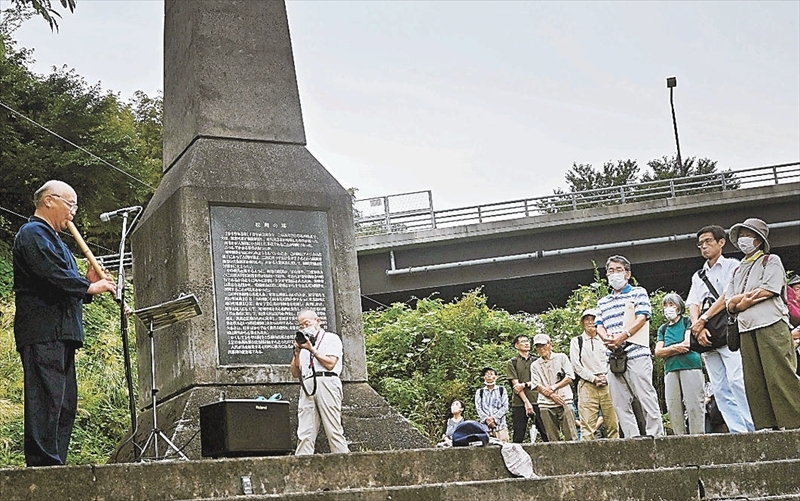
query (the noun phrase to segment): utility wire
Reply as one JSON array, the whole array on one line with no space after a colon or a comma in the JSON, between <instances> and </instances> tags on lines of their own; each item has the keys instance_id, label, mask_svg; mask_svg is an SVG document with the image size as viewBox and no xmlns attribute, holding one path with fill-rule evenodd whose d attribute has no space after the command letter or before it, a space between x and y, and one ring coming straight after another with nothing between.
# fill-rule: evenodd
<instances>
[{"instance_id":1,"label":"utility wire","mask_svg":"<svg viewBox=\"0 0 800 501\"><path fill-rule=\"evenodd\" d=\"M4 211L20 218L27 221L29 217L27 217L7 208L0 206L0 210ZM109 253L113 253L117 251L107 248L99 244L95 243L91 243L87 242L87 244L95 246L97 248ZM74 239L73 235L66 231L59 232L63 235L68 235L69 237Z\"/></svg>"},{"instance_id":2,"label":"utility wire","mask_svg":"<svg viewBox=\"0 0 800 501\"><path fill-rule=\"evenodd\" d=\"M36 126L44 130L74 147L87 154L93 158L149 188L155 191L155 187L154 187L119 168L82 147L65 138L64 137L13 109L1 101L0 102L0 106L8 110L12 113L30 122Z\"/></svg>"},{"instance_id":3,"label":"utility wire","mask_svg":"<svg viewBox=\"0 0 800 501\"><path fill-rule=\"evenodd\" d=\"M1 206L0 205L0 210L2 210L20 218L27 220L27 217L20 214L16 212Z\"/></svg>"},{"instance_id":4,"label":"utility wire","mask_svg":"<svg viewBox=\"0 0 800 501\"><path fill-rule=\"evenodd\" d=\"M380 306L381 306L388 309L390 307L366 295L362 294L361 293L361 297L368 300L373 302Z\"/></svg>"}]
</instances>

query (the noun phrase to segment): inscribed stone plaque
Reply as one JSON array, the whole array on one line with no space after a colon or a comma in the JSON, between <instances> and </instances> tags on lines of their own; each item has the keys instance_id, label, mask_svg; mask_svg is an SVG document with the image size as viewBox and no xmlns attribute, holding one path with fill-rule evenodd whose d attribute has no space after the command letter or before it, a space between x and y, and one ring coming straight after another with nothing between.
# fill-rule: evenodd
<instances>
[{"instance_id":1,"label":"inscribed stone plaque","mask_svg":"<svg viewBox=\"0 0 800 501\"><path fill-rule=\"evenodd\" d=\"M305 307L315 310L328 330L336 332L327 215L322 211L211 206L212 251L219 360L220 365L245 365L288 364L292 354L294 334L297 329L297 312Z\"/></svg>"}]
</instances>

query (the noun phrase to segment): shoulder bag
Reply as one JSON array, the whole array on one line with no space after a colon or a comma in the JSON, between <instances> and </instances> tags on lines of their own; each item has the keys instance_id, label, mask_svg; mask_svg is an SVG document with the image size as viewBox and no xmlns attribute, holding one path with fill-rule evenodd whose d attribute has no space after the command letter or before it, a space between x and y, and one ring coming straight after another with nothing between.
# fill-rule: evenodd
<instances>
[{"instance_id":1,"label":"shoulder bag","mask_svg":"<svg viewBox=\"0 0 800 501\"><path fill-rule=\"evenodd\" d=\"M700 344L695 336L690 336L690 350L700 353L711 351L719 348L728 344L729 315L725 309L707 320L705 326L709 333L711 345L707 346ZM719 294L709 280L706 274L705 269L701 269L698 274L705 283L709 291L713 297L713 301L710 297L704 298L701 310L701 314L707 312L715 301L719 298Z\"/></svg>"},{"instance_id":2,"label":"shoulder bag","mask_svg":"<svg viewBox=\"0 0 800 501\"><path fill-rule=\"evenodd\" d=\"M737 315L729 313L728 316L728 346L731 351L738 351L741 345L739 328L738 324ZM754 266L751 266L748 270L747 274L744 279L741 293L744 293L747 286L747 280L748 282L750 272ZM765 254L762 260L762 275L763 277L764 270L769 258L770 254Z\"/></svg>"}]
</instances>

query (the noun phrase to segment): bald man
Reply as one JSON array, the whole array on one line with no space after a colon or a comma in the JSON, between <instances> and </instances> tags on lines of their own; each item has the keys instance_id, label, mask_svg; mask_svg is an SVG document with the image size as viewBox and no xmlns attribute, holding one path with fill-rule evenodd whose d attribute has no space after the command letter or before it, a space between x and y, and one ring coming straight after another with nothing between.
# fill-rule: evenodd
<instances>
[{"instance_id":1,"label":"bald man","mask_svg":"<svg viewBox=\"0 0 800 501\"><path fill-rule=\"evenodd\" d=\"M77 407L77 385L74 362L75 352L83 344L82 305L91 301L93 296L105 292L116 292L114 281L100 278L90 266L86 279L79 275L75 259L59 235L73 218L78 208L76 193L67 183L53 180L45 184L34 193L35 214L20 229L16 236L13 247L14 287L16 311L14 325L15 342L22 361L24 377L24 451L27 466L65 465Z\"/></svg>"},{"instance_id":2,"label":"bald man","mask_svg":"<svg viewBox=\"0 0 800 501\"><path fill-rule=\"evenodd\" d=\"M314 311L306 309L298 312L298 327L305 337L303 344L294 343L294 354L290 364L291 375L301 380L302 391L298 403L298 419L296 455L307 455L314 454L317 435L321 423L326 434L331 453L349 453L349 448L345 437L341 419L343 391L339 376L342 370L343 345L339 336L322 328L322 321Z\"/></svg>"}]
</instances>

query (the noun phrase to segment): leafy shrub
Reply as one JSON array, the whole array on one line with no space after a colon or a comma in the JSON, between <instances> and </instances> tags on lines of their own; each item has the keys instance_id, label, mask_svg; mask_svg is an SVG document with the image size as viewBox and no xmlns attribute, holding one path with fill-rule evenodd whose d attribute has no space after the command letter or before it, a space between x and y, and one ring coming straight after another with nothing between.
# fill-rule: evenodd
<instances>
[{"instance_id":1,"label":"leafy shrub","mask_svg":"<svg viewBox=\"0 0 800 501\"><path fill-rule=\"evenodd\" d=\"M475 416L473 400L475 390L483 384L478 374L485 365L493 366L501 375L505 373L505 361L516 354L510 343L515 335L531 333L536 327L532 316L516 315L487 306L485 297L478 289L467 293L453 303L445 303L439 298L418 299L414 308L397 302L385 310L366 312L364 316L368 374L373 387L427 436L436 441L443 431L451 399L458 398L465 401L468 416Z\"/></svg>"}]
</instances>

